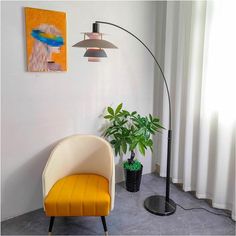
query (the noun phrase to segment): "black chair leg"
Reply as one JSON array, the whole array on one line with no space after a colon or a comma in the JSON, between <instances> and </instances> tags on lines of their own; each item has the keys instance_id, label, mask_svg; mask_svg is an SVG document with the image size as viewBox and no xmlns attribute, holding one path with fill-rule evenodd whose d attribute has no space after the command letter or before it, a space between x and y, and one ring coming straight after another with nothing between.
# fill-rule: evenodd
<instances>
[{"instance_id":1,"label":"black chair leg","mask_svg":"<svg viewBox=\"0 0 236 236\"><path fill-rule=\"evenodd\" d=\"M108 236L108 232L107 229L105 216L101 216L101 218L104 230L106 236L107 234Z\"/></svg>"},{"instance_id":2,"label":"black chair leg","mask_svg":"<svg viewBox=\"0 0 236 236\"><path fill-rule=\"evenodd\" d=\"M48 235L51 235L52 230L55 218L53 215L50 219L49 230Z\"/></svg>"}]
</instances>

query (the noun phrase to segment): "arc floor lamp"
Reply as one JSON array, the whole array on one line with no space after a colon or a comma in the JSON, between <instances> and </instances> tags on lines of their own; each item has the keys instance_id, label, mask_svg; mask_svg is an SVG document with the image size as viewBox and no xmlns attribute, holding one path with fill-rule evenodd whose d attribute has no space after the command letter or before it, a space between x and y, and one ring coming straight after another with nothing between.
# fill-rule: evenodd
<instances>
[{"instance_id":1,"label":"arc floor lamp","mask_svg":"<svg viewBox=\"0 0 236 236\"><path fill-rule=\"evenodd\" d=\"M129 31L115 24L108 22L100 21L96 21L93 23L92 32L84 33L84 40L81 41L72 46L75 47L79 47L86 48L86 53L85 51L84 57L88 57L89 61L97 62L100 58L107 57L106 52L105 54L104 48L112 49L117 48L115 45L103 39L103 34L99 32L99 24L104 24L112 26L120 29L126 32L132 36L140 42L148 51L153 58L161 73L164 81L165 87L167 91L169 108L169 117L168 134L167 157L166 182L166 191L165 196L158 195L154 195L149 197L145 199L144 203L144 207L150 212L157 215L165 216L170 215L174 213L176 209L176 205L174 201L170 199L169 194L170 196L170 176L171 154L171 141L172 137L171 122L171 103L170 94L166 79L162 69L159 63L149 48L135 35Z\"/></svg>"}]
</instances>

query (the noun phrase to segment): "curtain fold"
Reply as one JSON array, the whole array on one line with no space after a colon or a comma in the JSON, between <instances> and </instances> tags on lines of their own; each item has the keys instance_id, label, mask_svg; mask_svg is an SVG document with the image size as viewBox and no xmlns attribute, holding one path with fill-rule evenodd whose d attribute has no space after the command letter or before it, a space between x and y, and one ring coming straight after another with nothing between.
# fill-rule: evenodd
<instances>
[{"instance_id":1,"label":"curtain fold","mask_svg":"<svg viewBox=\"0 0 236 236\"><path fill-rule=\"evenodd\" d=\"M235 40L234 36L230 40L218 39L222 32L225 33L224 37L231 37L232 27L227 31L225 26L233 23L230 13L233 18L233 10L230 11L231 5L224 9L225 5L214 2L196 1L189 2L179 1L177 2L167 2L165 25L166 23L165 36L164 71L170 89L172 105L172 128L173 132L172 145L172 160L171 169L172 183L183 183L183 191L196 191L197 198L207 198L212 200L213 207L227 209L232 211L232 217L235 221L235 154L236 88L235 84L236 76L232 60L235 64ZM160 149L156 150L160 167L160 175L166 177L167 132L164 132L158 140ZM160 86L156 100L157 105L162 99L161 111L157 110L158 116L160 113L163 124L167 127L168 123L168 100L165 92L161 92L164 87ZM222 13L227 11L222 22ZM231 62L226 61L227 57Z\"/></svg>"}]
</instances>

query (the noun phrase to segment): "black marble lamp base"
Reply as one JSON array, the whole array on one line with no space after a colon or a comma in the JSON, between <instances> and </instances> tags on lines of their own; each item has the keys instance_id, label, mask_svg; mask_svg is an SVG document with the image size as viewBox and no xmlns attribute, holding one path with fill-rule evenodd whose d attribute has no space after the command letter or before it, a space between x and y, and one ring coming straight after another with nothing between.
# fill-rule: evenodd
<instances>
[{"instance_id":1,"label":"black marble lamp base","mask_svg":"<svg viewBox=\"0 0 236 236\"><path fill-rule=\"evenodd\" d=\"M170 199L169 200L167 203L166 198L165 196L155 195L153 196L151 196L145 199L144 204L144 206L146 209L147 210L153 214L159 215L162 216L166 216L170 215L174 213L176 209L176 205L174 201Z\"/></svg>"}]
</instances>

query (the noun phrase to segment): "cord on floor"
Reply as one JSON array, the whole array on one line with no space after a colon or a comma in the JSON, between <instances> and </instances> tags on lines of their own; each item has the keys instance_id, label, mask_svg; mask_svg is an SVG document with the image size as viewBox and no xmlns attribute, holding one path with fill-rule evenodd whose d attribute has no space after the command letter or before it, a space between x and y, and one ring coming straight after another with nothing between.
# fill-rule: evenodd
<instances>
[{"instance_id":1,"label":"cord on floor","mask_svg":"<svg viewBox=\"0 0 236 236\"><path fill-rule=\"evenodd\" d=\"M183 209L184 210L204 210L208 212L213 214L227 217L231 219L231 215L227 214L217 213L210 211L205 208L198 207L196 208L185 208L180 205L176 203L176 205Z\"/></svg>"}]
</instances>

